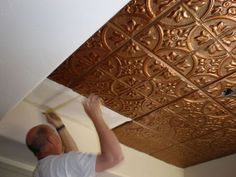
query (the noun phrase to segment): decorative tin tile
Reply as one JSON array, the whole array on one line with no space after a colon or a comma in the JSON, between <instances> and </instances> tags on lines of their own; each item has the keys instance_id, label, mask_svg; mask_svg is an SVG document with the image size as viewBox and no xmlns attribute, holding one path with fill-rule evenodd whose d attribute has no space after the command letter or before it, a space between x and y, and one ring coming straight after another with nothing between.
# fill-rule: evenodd
<instances>
[{"instance_id":1,"label":"decorative tin tile","mask_svg":"<svg viewBox=\"0 0 236 177\"><path fill-rule=\"evenodd\" d=\"M210 6L212 5L212 0L184 0L184 4L187 9L197 18L203 19L201 18L203 18L208 14Z\"/></svg>"},{"instance_id":2,"label":"decorative tin tile","mask_svg":"<svg viewBox=\"0 0 236 177\"><path fill-rule=\"evenodd\" d=\"M157 102L161 105L164 105L176 99L192 92L196 89L193 85L190 85L183 80L178 76L177 76L175 72L167 69L163 72L157 75L151 79L152 80L147 81L135 89L142 93L149 98L156 101Z\"/></svg>"},{"instance_id":3,"label":"decorative tin tile","mask_svg":"<svg viewBox=\"0 0 236 177\"><path fill-rule=\"evenodd\" d=\"M144 52L140 46L131 41L130 41L119 50L116 52L104 62L102 63L101 68L103 71L111 75L120 81L124 83L125 83L131 87L134 87L139 84L145 81L159 73L163 71L165 68L161 63L151 56L149 56L145 51Z\"/></svg>"},{"instance_id":4,"label":"decorative tin tile","mask_svg":"<svg viewBox=\"0 0 236 177\"><path fill-rule=\"evenodd\" d=\"M233 113L236 114L236 94L235 96L236 88L236 75L235 73L231 75L220 81L213 84L203 89L208 93L215 99L219 102L221 103ZM226 92L230 92L226 90L228 89L232 90L233 94L229 93ZM227 67L231 68L229 64ZM236 60L235 63L236 65ZM233 69L235 69L234 67ZM225 92L227 93L224 93Z\"/></svg>"},{"instance_id":5,"label":"decorative tin tile","mask_svg":"<svg viewBox=\"0 0 236 177\"><path fill-rule=\"evenodd\" d=\"M196 92L192 94L171 104L167 106L169 110L177 114L186 120L197 128L192 134L192 137L196 137L204 135L216 130L222 129L222 128L226 127L233 122L235 118L233 117L229 114L221 107L214 102L210 101L208 97L201 92Z\"/></svg>"},{"instance_id":6,"label":"decorative tin tile","mask_svg":"<svg viewBox=\"0 0 236 177\"><path fill-rule=\"evenodd\" d=\"M112 18L110 22L117 26L119 28L126 33L130 35L133 35L144 28L144 27L152 21L159 15L161 14L172 6L174 5L174 3L180 1L178 0L171 0L163 1L147 0L149 1L143 0L133 0L122 9L114 18Z\"/></svg>"},{"instance_id":7,"label":"decorative tin tile","mask_svg":"<svg viewBox=\"0 0 236 177\"><path fill-rule=\"evenodd\" d=\"M220 38L220 40L225 48L227 49L234 58L236 58L236 22L234 25L234 29L231 30L223 34Z\"/></svg>"},{"instance_id":8,"label":"decorative tin tile","mask_svg":"<svg viewBox=\"0 0 236 177\"><path fill-rule=\"evenodd\" d=\"M133 119L144 115L158 108L160 105L152 100L149 99L144 97L144 96L137 92L133 90L131 90L117 98L113 99L105 105L108 107L113 110L118 112L128 117Z\"/></svg>"},{"instance_id":9,"label":"decorative tin tile","mask_svg":"<svg viewBox=\"0 0 236 177\"><path fill-rule=\"evenodd\" d=\"M124 144L132 147L136 149L137 150L148 153L149 154L156 152L171 146L173 145L173 143L170 139L161 137L153 131L152 131L137 124L132 122L128 123L127 123L119 127L114 129L114 131L118 138L120 142ZM148 147L147 145L148 143Z\"/></svg>"},{"instance_id":10,"label":"decorative tin tile","mask_svg":"<svg viewBox=\"0 0 236 177\"><path fill-rule=\"evenodd\" d=\"M119 96L120 94L126 92L124 91L128 90L127 86L115 80L101 70L95 70L78 82L75 83L77 84L73 86L73 90L87 96L91 93L97 94L98 95L104 99L102 100L106 103L112 99Z\"/></svg>"},{"instance_id":11,"label":"decorative tin tile","mask_svg":"<svg viewBox=\"0 0 236 177\"><path fill-rule=\"evenodd\" d=\"M135 122L139 122L138 123L143 125L156 132L156 134L163 138L167 137L177 142L182 142L188 140L192 138L192 133L195 131L196 127L192 125L187 121L181 117L169 111L164 109L161 109L135 120Z\"/></svg>"},{"instance_id":12,"label":"decorative tin tile","mask_svg":"<svg viewBox=\"0 0 236 177\"><path fill-rule=\"evenodd\" d=\"M209 58L196 55L191 56L186 58L177 64L176 65L176 69L187 77L198 86L202 87L219 79L228 74L233 72L236 68L235 69L234 59L226 54L224 56L220 57L209 57Z\"/></svg>"},{"instance_id":13,"label":"decorative tin tile","mask_svg":"<svg viewBox=\"0 0 236 177\"><path fill-rule=\"evenodd\" d=\"M230 129L226 128L221 130L213 132L205 136L200 137L196 139L187 142L183 144L186 146L187 146L195 151L199 153L202 153L205 157L205 159L211 160L216 158L231 154L236 152L236 135L235 137L236 130L234 129Z\"/></svg>"},{"instance_id":14,"label":"decorative tin tile","mask_svg":"<svg viewBox=\"0 0 236 177\"><path fill-rule=\"evenodd\" d=\"M155 157L168 163L175 165L179 167L186 168L186 167L200 163L204 157L203 155L192 150L182 145L177 145L170 148L168 148L165 150L152 154Z\"/></svg>"},{"instance_id":15,"label":"decorative tin tile","mask_svg":"<svg viewBox=\"0 0 236 177\"><path fill-rule=\"evenodd\" d=\"M235 6L236 4L234 0L211 0L207 3L210 4L211 4L208 8L204 18L215 17L223 16L227 16L233 18L235 18L236 17L235 10Z\"/></svg>"}]
</instances>

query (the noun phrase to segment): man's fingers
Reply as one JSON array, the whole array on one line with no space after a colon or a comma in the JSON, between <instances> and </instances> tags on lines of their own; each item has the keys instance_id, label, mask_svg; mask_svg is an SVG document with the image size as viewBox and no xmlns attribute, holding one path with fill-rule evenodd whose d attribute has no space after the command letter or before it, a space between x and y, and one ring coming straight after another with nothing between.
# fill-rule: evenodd
<instances>
[{"instance_id":1,"label":"man's fingers","mask_svg":"<svg viewBox=\"0 0 236 177\"><path fill-rule=\"evenodd\" d=\"M100 96L98 99L100 104L103 105L104 105L104 102L102 98Z\"/></svg>"},{"instance_id":2,"label":"man's fingers","mask_svg":"<svg viewBox=\"0 0 236 177\"><path fill-rule=\"evenodd\" d=\"M44 111L43 114L47 119L56 119L57 117L55 113L53 112L45 113Z\"/></svg>"},{"instance_id":3,"label":"man's fingers","mask_svg":"<svg viewBox=\"0 0 236 177\"><path fill-rule=\"evenodd\" d=\"M42 112L42 113L47 119L49 117L48 113Z\"/></svg>"},{"instance_id":4,"label":"man's fingers","mask_svg":"<svg viewBox=\"0 0 236 177\"><path fill-rule=\"evenodd\" d=\"M97 95L93 95L92 100L91 99L92 103L96 103L98 100L98 96Z\"/></svg>"},{"instance_id":5,"label":"man's fingers","mask_svg":"<svg viewBox=\"0 0 236 177\"><path fill-rule=\"evenodd\" d=\"M94 101L94 96L95 96L92 92L92 95L91 93L85 101L84 101L86 105L87 106L91 105Z\"/></svg>"},{"instance_id":6,"label":"man's fingers","mask_svg":"<svg viewBox=\"0 0 236 177\"><path fill-rule=\"evenodd\" d=\"M90 94L88 98L83 101L83 106L87 108L91 107L91 106L95 105L99 104L97 105L103 104L103 100L98 96L94 94Z\"/></svg>"},{"instance_id":7,"label":"man's fingers","mask_svg":"<svg viewBox=\"0 0 236 177\"><path fill-rule=\"evenodd\" d=\"M96 96L92 93L93 94L90 94L87 100L89 106L93 101L93 97Z\"/></svg>"},{"instance_id":8,"label":"man's fingers","mask_svg":"<svg viewBox=\"0 0 236 177\"><path fill-rule=\"evenodd\" d=\"M84 108L86 109L88 107L88 103L87 100L84 100L82 103Z\"/></svg>"}]
</instances>

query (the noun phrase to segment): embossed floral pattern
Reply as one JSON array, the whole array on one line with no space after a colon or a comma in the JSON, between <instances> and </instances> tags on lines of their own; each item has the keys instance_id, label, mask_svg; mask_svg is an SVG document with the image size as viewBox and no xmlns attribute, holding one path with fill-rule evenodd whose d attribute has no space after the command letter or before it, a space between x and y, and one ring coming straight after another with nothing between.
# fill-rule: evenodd
<instances>
[{"instance_id":1,"label":"embossed floral pattern","mask_svg":"<svg viewBox=\"0 0 236 177\"><path fill-rule=\"evenodd\" d=\"M236 2L235 0L216 0L216 3L213 8L211 12L212 15L224 15L235 16L236 14L236 10L235 6Z\"/></svg>"},{"instance_id":2,"label":"embossed floral pattern","mask_svg":"<svg viewBox=\"0 0 236 177\"><path fill-rule=\"evenodd\" d=\"M176 29L166 30L164 31L164 35L163 46L170 47L186 47L186 42L190 29L184 29L174 28Z\"/></svg>"},{"instance_id":3,"label":"embossed floral pattern","mask_svg":"<svg viewBox=\"0 0 236 177\"><path fill-rule=\"evenodd\" d=\"M176 22L178 23L182 20L187 18L191 18L190 17L186 10L181 7L180 7L174 11L173 11L166 17L173 18L175 21Z\"/></svg>"}]
</instances>

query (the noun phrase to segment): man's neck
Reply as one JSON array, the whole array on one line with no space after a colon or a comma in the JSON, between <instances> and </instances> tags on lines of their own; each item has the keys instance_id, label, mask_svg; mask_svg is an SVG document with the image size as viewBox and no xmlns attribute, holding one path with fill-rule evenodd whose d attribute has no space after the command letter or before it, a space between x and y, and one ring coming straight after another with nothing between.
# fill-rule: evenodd
<instances>
[{"instance_id":1,"label":"man's neck","mask_svg":"<svg viewBox=\"0 0 236 177\"><path fill-rule=\"evenodd\" d=\"M63 153L51 152L42 152L44 153L40 153L37 155L37 159L40 160L51 155L59 155Z\"/></svg>"}]
</instances>

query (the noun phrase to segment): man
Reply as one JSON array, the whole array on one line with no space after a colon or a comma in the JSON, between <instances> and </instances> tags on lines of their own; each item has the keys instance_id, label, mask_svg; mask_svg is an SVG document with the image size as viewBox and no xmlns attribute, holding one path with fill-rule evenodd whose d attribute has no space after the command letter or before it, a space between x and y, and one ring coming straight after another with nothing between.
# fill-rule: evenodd
<instances>
[{"instance_id":1,"label":"man","mask_svg":"<svg viewBox=\"0 0 236 177\"><path fill-rule=\"evenodd\" d=\"M35 155L39 161L36 169L34 173L34 177L94 177L96 174L96 172L100 172L105 170L114 166L123 160L123 155L118 141L115 135L109 129L103 120L101 111L100 106L101 102L99 97L95 95L90 95L83 104L85 111L92 121L97 131L100 142L101 149L101 153L97 155L93 154L88 154L79 152L77 147L74 141L67 130L62 121L55 113L44 113L47 120L50 124L54 126L57 131L53 130L50 126L42 124L34 127L30 129L26 137L26 143L29 148ZM62 152L64 147L64 153Z\"/></svg>"}]
</instances>

